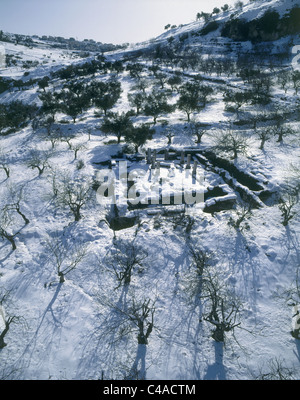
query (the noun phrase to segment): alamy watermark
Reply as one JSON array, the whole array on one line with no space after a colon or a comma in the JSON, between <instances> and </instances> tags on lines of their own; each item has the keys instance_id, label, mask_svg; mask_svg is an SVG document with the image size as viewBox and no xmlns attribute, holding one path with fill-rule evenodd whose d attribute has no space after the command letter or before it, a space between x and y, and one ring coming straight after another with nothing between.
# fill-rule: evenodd
<instances>
[{"instance_id":1,"label":"alamy watermark","mask_svg":"<svg viewBox=\"0 0 300 400\"><path fill-rule=\"evenodd\" d=\"M127 161L119 161L119 164L115 170L111 169L105 169L98 171L96 179L99 184L96 196L99 204L115 204L122 205L129 203L132 205L147 205L151 204L172 205L180 205L184 204L189 205L204 203L204 188L203 184L204 178L204 174L203 170L198 170L194 167L186 168L176 168L175 166L168 168L163 168L158 165L154 168L145 169L139 168L128 171Z\"/></svg>"},{"instance_id":2,"label":"alamy watermark","mask_svg":"<svg viewBox=\"0 0 300 400\"><path fill-rule=\"evenodd\" d=\"M0 69L1 69L5 68L6 64L5 48L4 46L0 44Z\"/></svg>"},{"instance_id":3,"label":"alamy watermark","mask_svg":"<svg viewBox=\"0 0 300 400\"><path fill-rule=\"evenodd\" d=\"M293 57L292 62L292 66L294 70L296 70L300 71L300 45L294 45L292 49L292 54L297 54Z\"/></svg>"}]
</instances>

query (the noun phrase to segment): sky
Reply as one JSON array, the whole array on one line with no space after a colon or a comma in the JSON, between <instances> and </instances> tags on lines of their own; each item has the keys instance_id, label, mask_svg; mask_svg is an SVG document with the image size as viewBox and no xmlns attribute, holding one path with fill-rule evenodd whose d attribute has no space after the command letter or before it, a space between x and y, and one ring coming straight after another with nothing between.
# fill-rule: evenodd
<instances>
[{"instance_id":1,"label":"sky","mask_svg":"<svg viewBox=\"0 0 300 400\"><path fill-rule=\"evenodd\" d=\"M185 24L194 21L198 12L211 12L214 7L220 7L226 3L230 5L234 4L237 0L215 0L211 1L205 0L0 0L0 31L30 35L43 35L62 36L66 38L73 37L79 40L88 39L93 39L100 42L118 44L139 42L153 38L164 32L164 27L169 23L173 25Z\"/></svg>"}]
</instances>

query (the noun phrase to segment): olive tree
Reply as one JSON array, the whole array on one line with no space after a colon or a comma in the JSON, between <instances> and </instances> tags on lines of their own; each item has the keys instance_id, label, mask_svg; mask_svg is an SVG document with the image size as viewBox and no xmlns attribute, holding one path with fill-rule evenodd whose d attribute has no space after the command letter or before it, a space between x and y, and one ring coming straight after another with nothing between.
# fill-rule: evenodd
<instances>
[{"instance_id":1,"label":"olive tree","mask_svg":"<svg viewBox=\"0 0 300 400\"><path fill-rule=\"evenodd\" d=\"M154 317L156 309L155 306L156 300L152 300L148 297L144 297L138 300L134 294L134 293L130 295L130 299L124 303L112 301L99 294L98 299L99 303L103 306L106 306L112 313L111 317L106 318L105 326L107 331L111 331L114 336L114 340L117 340L116 337L120 340L125 336L129 335L136 332L138 345L147 345L149 337L153 330L154 326Z\"/></svg>"},{"instance_id":2,"label":"olive tree","mask_svg":"<svg viewBox=\"0 0 300 400\"><path fill-rule=\"evenodd\" d=\"M144 104L145 98L145 94L141 91L137 91L139 92L129 93L128 95L128 99L129 103L131 106L136 108L136 115L139 115L142 108Z\"/></svg>"},{"instance_id":3,"label":"olive tree","mask_svg":"<svg viewBox=\"0 0 300 400\"><path fill-rule=\"evenodd\" d=\"M122 137L128 130L133 128L133 125L129 115L127 115L129 114L124 112L120 114L118 113L111 113L111 115L110 116L105 118L104 121L101 126L101 130L105 133L108 133L116 135L118 143L120 143Z\"/></svg>"},{"instance_id":4,"label":"olive tree","mask_svg":"<svg viewBox=\"0 0 300 400\"><path fill-rule=\"evenodd\" d=\"M189 258L190 260L189 269L184 275L182 279L183 281L183 286L187 297L188 303L194 304L196 306L200 305L202 300L201 298L206 271L206 269L212 265L214 257L213 253L207 251L202 248L195 246L190 245L189 252Z\"/></svg>"},{"instance_id":5,"label":"olive tree","mask_svg":"<svg viewBox=\"0 0 300 400\"><path fill-rule=\"evenodd\" d=\"M145 100L145 104L143 108L143 112L148 116L152 116L153 118L153 122L155 125L159 116L159 115L172 112L174 108L172 105L167 102L167 97L165 93L161 91L155 91L155 90L147 96Z\"/></svg>"},{"instance_id":6,"label":"olive tree","mask_svg":"<svg viewBox=\"0 0 300 400\"><path fill-rule=\"evenodd\" d=\"M286 380L297 380L295 373L297 371L293 368L287 367L284 362L285 361L280 358L275 357L268 360L268 366L260 366L257 373L252 373L253 378L260 381L265 380L275 381Z\"/></svg>"},{"instance_id":7,"label":"olive tree","mask_svg":"<svg viewBox=\"0 0 300 400\"><path fill-rule=\"evenodd\" d=\"M247 203L244 203L241 207L237 208L235 213L235 217L231 216L229 219L228 224L232 226L237 230L242 233L244 227L249 226L245 224L243 227L242 225L252 214L252 210L254 205L251 201Z\"/></svg>"},{"instance_id":8,"label":"olive tree","mask_svg":"<svg viewBox=\"0 0 300 400\"><path fill-rule=\"evenodd\" d=\"M206 132L206 130L207 124L202 123L198 121L194 118L192 118L190 122L189 127L191 134L191 135L196 136L196 140L195 142L196 144L200 144L203 136Z\"/></svg>"},{"instance_id":9,"label":"olive tree","mask_svg":"<svg viewBox=\"0 0 300 400\"><path fill-rule=\"evenodd\" d=\"M29 155L29 158L27 162L27 166L32 169L37 169L39 174L39 176L41 176L46 168L49 167L49 160L52 154L51 152L47 151L32 150Z\"/></svg>"},{"instance_id":10,"label":"olive tree","mask_svg":"<svg viewBox=\"0 0 300 400\"><path fill-rule=\"evenodd\" d=\"M78 152L81 150L85 150L86 148L86 146L82 143L77 143L75 144L71 144L71 150L75 151L74 152L74 160L78 159L77 158Z\"/></svg>"},{"instance_id":11,"label":"olive tree","mask_svg":"<svg viewBox=\"0 0 300 400\"><path fill-rule=\"evenodd\" d=\"M138 152L138 148L146 143L146 141L152 139L152 137L155 131L145 124L130 128L125 134L125 138L129 143L133 143L134 144L136 153Z\"/></svg>"},{"instance_id":12,"label":"olive tree","mask_svg":"<svg viewBox=\"0 0 300 400\"><path fill-rule=\"evenodd\" d=\"M264 149L265 142L269 140L272 137L273 133L273 129L270 127L265 127L267 128L262 128L255 130L256 134L260 140L260 144L259 149L262 150Z\"/></svg>"},{"instance_id":13,"label":"olive tree","mask_svg":"<svg viewBox=\"0 0 300 400\"><path fill-rule=\"evenodd\" d=\"M293 129L289 125L285 124L280 124L282 125L275 125L273 128L273 134L277 136L277 142L282 144L284 136L292 135L295 133Z\"/></svg>"},{"instance_id":14,"label":"olive tree","mask_svg":"<svg viewBox=\"0 0 300 400\"><path fill-rule=\"evenodd\" d=\"M82 217L82 210L86 205L90 199L92 194L92 179L88 177L84 177L80 180L73 179L68 175L64 175L57 183L57 177L53 188L55 191L55 200L58 206L69 209L74 217L75 221L79 221Z\"/></svg>"},{"instance_id":15,"label":"olive tree","mask_svg":"<svg viewBox=\"0 0 300 400\"><path fill-rule=\"evenodd\" d=\"M10 292L12 291L5 290L2 288L0 288L0 323L0 336L0 349L3 349L7 344L4 340L5 336L8 334L10 327L12 323L19 323L21 320L21 316L11 315L6 311L8 310L3 308L5 307L10 300ZM3 326L3 329L1 329L1 326Z\"/></svg>"},{"instance_id":16,"label":"olive tree","mask_svg":"<svg viewBox=\"0 0 300 400\"><path fill-rule=\"evenodd\" d=\"M120 240L115 241L113 246L106 260L106 264L109 266L109 270L113 271L118 282L117 289L122 285L126 286L130 284L132 276L133 271L137 268L143 268L143 261L147 258L148 254L142 247L132 242L119 239Z\"/></svg>"},{"instance_id":17,"label":"olive tree","mask_svg":"<svg viewBox=\"0 0 300 400\"><path fill-rule=\"evenodd\" d=\"M180 87L179 92L180 96L177 102L177 108L180 110L185 112L187 116L187 121L190 122L190 117L191 113L195 111L199 111L203 107L200 103L200 87L198 83L194 82L186 82L185 84Z\"/></svg>"},{"instance_id":18,"label":"olive tree","mask_svg":"<svg viewBox=\"0 0 300 400\"><path fill-rule=\"evenodd\" d=\"M298 204L299 200L299 191L295 190L291 190L283 195L281 198L278 206L281 212L282 218L282 222L283 226L287 226L289 222L296 214L295 206Z\"/></svg>"},{"instance_id":19,"label":"olive tree","mask_svg":"<svg viewBox=\"0 0 300 400\"><path fill-rule=\"evenodd\" d=\"M10 243L12 247L12 251L15 251L17 247L16 246L15 237L20 233L19 231L14 233L12 231L12 226L14 225L14 221L11 214L7 208L8 207L4 207L0 212L0 238L5 239L10 242Z\"/></svg>"},{"instance_id":20,"label":"olive tree","mask_svg":"<svg viewBox=\"0 0 300 400\"><path fill-rule=\"evenodd\" d=\"M8 193L7 204L5 205L5 209L9 211L16 211L16 212L23 220L26 226L27 225L31 222L30 221L21 209L21 206L24 201L24 186L17 186L17 187L10 185L8 188Z\"/></svg>"},{"instance_id":21,"label":"olive tree","mask_svg":"<svg viewBox=\"0 0 300 400\"><path fill-rule=\"evenodd\" d=\"M212 334L213 339L218 342L225 342L225 337L227 332L233 332L236 327L240 327L241 323L240 318L241 311L243 310L243 304L239 298L227 284L221 276L219 272L211 268L206 268L203 280L202 292L201 296L204 301L204 310L202 314L202 319L214 326Z\"/></svg>"},{"instance_id":22,"label":"olive tree","mask_svg":"<svg viewBox=\"0 0 300 400\"><path fill-rule=\"evenodd\" d=\"M247 139L240 132L236 132L230 129L222 132L215 138L216 143L215 147L217 150L232 154L232 159L237 159L238 154L246 154L248 146Z\"/></svg>"},{"instance_id":23,"label":"olive tree","mask_svg":"<svg viewBox=\"0 0 300 400\"><path fill-rule=\"evenodd\" d=\"M59 278L59 283L65 283L65 276L75 269L83 260L86 256L88 251L88 246L80 241L77 240L71 237L71 238L66 237L62 234L55 234L54 237L48 237L46 240L46 244L45 248L48 255L48 263L52 264Z\"/></svg>"},{"instance_id":24,"label":"olive tree","mask_svg":"<svg viewBox=\"0 0 300 400\"><path fill-rule=\"evenodd\" d=\"M1 148L0 149L0 169L1 169L5 172L6 176L6 178L9 178L10 176L10 168L8 162L7 156L5 150Z\"/></svg>"}]
</instances>

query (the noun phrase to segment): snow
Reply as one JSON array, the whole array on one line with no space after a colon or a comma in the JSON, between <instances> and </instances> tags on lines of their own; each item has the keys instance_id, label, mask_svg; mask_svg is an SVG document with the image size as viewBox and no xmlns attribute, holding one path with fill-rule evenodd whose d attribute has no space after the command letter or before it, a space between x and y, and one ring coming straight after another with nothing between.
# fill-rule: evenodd
<instances>
[{"instance_id":1,"label":"snow","mask_svg":"<svg viewBox=\"0 0 300 400\"><path fill-rule=\"evenodd\" d=\"M32 149L51 150L51 144L42 134L42 128L35 133L30 125L17 132L0 137L0 146L8 157L11 173L8 179L0 169L1 209L10 198L10 189L24 187L21 209L31 221L27 226L17 213L11 231L20 231L15 237L17 249L13 252L7 239L0 242L0 289L11 290L9 300L2 306L5 315L21 316L17 323L12 323L5 339L7 346L0 350L0 378L12 373L12 379L100 379L103 373L105 379L121 379L131 374L137 359L148 380L250 379L273 358L283 359L285 366L294 369L296 380L300 378L300 344L291 335L294 309L283 301L282 292L295 283L295 272L299 262L299 202L296 207L297 213L287 226L283 226L281 213L277 203L268 205L259 200L261 207L252 209L250 217L237 230L230 221L238 218L240 196L215 170L198 165L197 172L198 180L185 186L188 192L196 186L205 193L218 186L225 196L215 196L204 201L206 208L228 200L236 203L233 208L211 213L203 212L204 204L164 206L160 204L131 211L125 209L127 217L138 216L138 223L126 229L115 231L109 228L106 218L113 209L97 202L95 189L90 201L82 210L82 219L76 222L68 208L57 207L51 189L51 171L48 167L41 176L26 165ZM225 345L215 342L211 336L212 326L201 318L202 306L191 298L189 285L195 280L189 247L213 253L215 270L243 301L241 326L226 335ZM83 183L96 176L99 170L109 168L101 164L118 155L123 144L106 144L116 137L103 135L99 127L101 118L94 116L94 110L89 110L74 124L60 124L63 133L74 132L77 142L86 146L78 152L78 161L64 141L56 144L48 162L57 170L57 179L63 178L66 171L76 180ZM243 171L249 172L271 192L277 193L289 179L291 166L299 164L299 141L297 137L287 136L281 145L273 138L266 142L264 151L259 150L259 139L251 140L247 156L241 154L234 164ZM211 123L212 127L197 147L187 132L185 114L178 111L164 117L175 134L172 145L168 147L164 127L157 121L155 137L139 150L144 157L147 148L185 150L185 155L190 150L212 148L215 130L227 124L222 96L218 95L200 114L201 122ZM156 184L162 177L165 194L181 191L182 177L188 171L180 163L180 155L177 161L168 161L159 156L160 170L151 170L145 159L139 162L127 159L128 172L140 169L136 177L136 191L157 194ZM51 70L83 60L74 59L72 52L46 47L42 43L33 49L4 42L5 53L19 55L25 60L38 60L40 65L30 70L30 77L39 78L49 74ZM117 308L128 310L133 299L140 301L148 299L155 303L154 326L146 346L137 343L137 331L126 332L127 325L122 325L124 336L117 330L124 314L117 314ZM115 273L108 260L115 243L122 240L141 246L148 256L133 272L130 286L118 288ZM52 253L47 250L47 241L54 241L57 236L72 243L88 243L88 252L78 266L65 276L65 282L60 284ZM275 7L283 14L293 1L275 1L246 5L240 15L248 19L258 16L268 7ZM16 100L38 104L39 90L35 87L22 91L3 92L0 96L0 103ZM122 96L113 110L120 112L129 110L127 96L134 82L125 71L116 78L122 83ZM198 30L202 23L195 22L161 34L154 43L163 42L170 36ZM23 76L24 70L20 65L2 69L0 75L19 79ZM223 75L226 84L239 86L240 80ZM107 55L110 60L121 58L125 51L118 50ZM286 96L291 105L297 100L290 88ZM135 45L134 50L152 46L152 41ZM274 97L279 101L284 92L276 86ZM114 158L113 169L118 177L117 169L122 159ZM195 222L188 233L188 216ZM85 164L81 170L76 167L79 159ZM0 333L4 325L0 314ZM228 40L220 40L221 49ZM92 128L89 141L87 127ZM299 121L293 125L299 131ZM145 79L154 80L145 73Z\"/></svg>"}]
</instances>

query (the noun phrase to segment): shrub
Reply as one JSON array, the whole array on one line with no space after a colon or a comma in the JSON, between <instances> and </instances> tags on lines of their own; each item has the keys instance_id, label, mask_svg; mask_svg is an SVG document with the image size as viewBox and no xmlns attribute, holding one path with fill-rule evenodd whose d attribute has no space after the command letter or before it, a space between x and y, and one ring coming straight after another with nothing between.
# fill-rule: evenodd
<instances>
[{"instance_id":1,"label":"shrub","mask_svg":"<svg viewBox=\"0 0 300 400\"><path fill-rule=\"evenodd\" d=\"M5 133L3 131L7 128L11 128L13 131L19 128L25 127L29 120L33 118L38 109L35 104L31 105L24 104L20 101L14 101L7 104L0 104L0 135ZM6 131L6 134L10 132L11 131Z\"/></svg>"},{"instance_id":2,"label":"shrub","mask_svg":"<svg viewBox=\"0 0 300 400\"><path fill-rule=\"evenodd\" d=\"M203 36L218 29L219 25L220 24L216 21L213 21L209 22L202 30L201 28L200 35L202 35Z\"/></svg>"}]
</instances>

